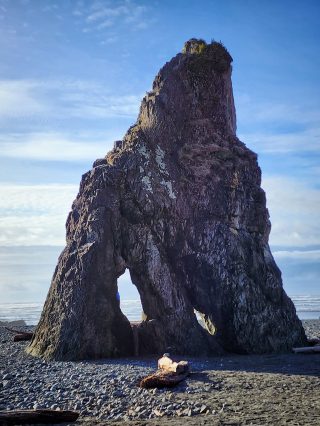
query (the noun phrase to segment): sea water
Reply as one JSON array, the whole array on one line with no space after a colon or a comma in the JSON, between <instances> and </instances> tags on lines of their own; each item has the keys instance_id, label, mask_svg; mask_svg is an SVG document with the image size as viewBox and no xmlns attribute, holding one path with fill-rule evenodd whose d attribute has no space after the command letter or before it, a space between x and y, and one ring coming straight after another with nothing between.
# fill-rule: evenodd
<instances>
[{"instance_id":1,"label":"sea water","mask_svg":"<svg viewBox=\"0 0 320 426\"><path fill-rule=\"evenodd\" d=\"M25 320L28 325L36 325L39 320L43 306L43 303L0 303L0 321L12 321L21 319ZM291 297L295 305L299 319L320 319L320 296L296 295ZM140 300L122 300L120 305L122 311L130 321L141 321L142 308Z\"/></svg>"},{"instance_id":2,"label":"sea water","mask_svg":"<svg viewBox=\"0 0 320 426\"><path fill-rule=\"evenodd\" d=\"M27 324L34 325L39 321L45 298L48 291L52 275L62 248L55 246L5 247L0 245L0 321L10 321L24 318ZM307 266L301 263L298 266L299 274L294 270L295 275L301 284L297 285L292 280L292 274L284 274L284 288L295 304L300 319L318 319L320 315L320 290L317 286L319 273L319 266L309 262ZM121 295L121 309L130 321L137 321L141 320L142 309L138 291L131 281L129 274L127 270L118 280L117 284ZM314 270L312 282L308 281L305 271L309 273L311 265Z\"/></svg>"}]
</instances>

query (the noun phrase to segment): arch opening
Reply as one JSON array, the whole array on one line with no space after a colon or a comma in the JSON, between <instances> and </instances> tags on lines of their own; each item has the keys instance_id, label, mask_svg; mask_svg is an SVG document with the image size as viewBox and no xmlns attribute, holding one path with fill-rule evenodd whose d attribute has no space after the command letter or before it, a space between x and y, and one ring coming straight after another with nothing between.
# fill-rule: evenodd
<instances>
[{"instance_id":1,"label":"arch opening","mask_svg":"<svg viewBox=\"0 0 320 426\"><path fill-rule=\"evenodd\" d=\"M141 322L144 318L143 309L140 295L136 285L132 282L129 269L126 268L123 274L117 278L117 290L119 294L120 298L120 308L122 312L127 318L131 322Z\"/></svg>"}]
</instances>

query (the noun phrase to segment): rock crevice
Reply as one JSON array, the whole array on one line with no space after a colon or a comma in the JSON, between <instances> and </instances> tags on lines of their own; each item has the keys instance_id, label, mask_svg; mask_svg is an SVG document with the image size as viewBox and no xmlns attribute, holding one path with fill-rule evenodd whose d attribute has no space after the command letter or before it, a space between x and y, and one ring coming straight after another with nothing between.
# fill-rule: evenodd
<instances>
[{"instance_id":1,"label":"rock crevice","mask_svg":"<svg viewBox=\"0 0 320 426\"><path fill-rule=\"evenodd\" d=\"M236 118L231 79L231 56L219 42L209 44L194 39L186 43L185 49L164 66L156 77L151 91L143 98L137 122L103 159L96 160L92 169L83 176L78 194L67 220L67 245L60 256L41 318L28 352L46 358L65 360L133 355L136 347L130 323L122 312L116 298L117 279L128 267L133 282L140 293L145 319L134 331L138 337L140 354L170 352L196 355L221 353L226 350L243 353L282 352L305 341L305 335L292 303L283 290L281 276L268 245L270 223L256 155L236 137ZM201 313L208 330L202 328L196 318L194 309Z\"/></svg>"}]
</instances>

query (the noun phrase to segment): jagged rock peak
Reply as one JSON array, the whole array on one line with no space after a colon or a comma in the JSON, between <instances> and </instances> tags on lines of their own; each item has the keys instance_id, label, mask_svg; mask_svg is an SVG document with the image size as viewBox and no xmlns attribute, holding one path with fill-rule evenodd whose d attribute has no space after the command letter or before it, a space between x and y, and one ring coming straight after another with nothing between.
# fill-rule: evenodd
<instances>
[{"instance_id":1,"label":"jagged rock peak","mask_svg":"<svg viewBox=\"0 0 320 426\"><path fill-rule=\"evenodd\" d=\"M185 42L184 46L182 50L182 53L193 54L199 54L203 52L206 48L207 47L207 43L202 39L191 38L191 39L186 42Z\"/></svg>"},{"instance_id":2,"label":"jagged rock peak","mask_svg":"<svg viewBox=\"0 0 320 426\"><path fill-rule=\"evenodd\" d=\"M114 149L107 154L106 158L109 164L113 164L124 151L130 151L137 141L141 141L144 137L148 139L148 145L159 145L162 149L180 152L182 147L188 145L200 146L202 144L226 145L228 138L236 135L236 115L231 78L231 56L221 43L214 42L207 44L202 40L192 39L185 43L184 53L179 53L163 66L155 78L152 89L142 100L139 115L136 123L130 127L123 140L115 142ZM190 137L190 128L195 133L194 137Z\"/></svg>"},{"instance_id":3,"label":"jagged rock peak","mask_svg":"<svg viewBox=\"0 0 320 426\"><path fill-rule=\"evenodd\" d=\"M59 360L93 358L169 352L185 354L220 354L224 351L247 353L280 352L306 342L305 334L292 302L283 290L280 272L273 258L268 243L270 224L257 156L236 137L236 119L231 80L231 56L220 43L207 44L200 40L190 40L185 47L185 53L179 53L160 70L154 81L152 89L143 99L137 121L104 159L99 159L82 178L78 195L67 220L66 246L59 259L41 318L28 351L33 355ZM143 309L143 320L139 326L132 327L122 312L117 297L117 279L127 268L139 292ZM202 318L206 328L201 327L195 315L196 310Z\"/></svg>"},{"instance_id":4,"label":"jagged rock peak","mask_svg":"<svg viewBox=\"0 0 320 426\"><path fill-rule=\"evenodd\" d=\"M187 54L192 54L201 55L207 59L211 58L214 68L218 71L222 72L228 70L233 60L230 54L223 44L220 42L213 41L208 44L202 39L192 38L186 42L182 50L182 53Z\"/></svg>"}]
</instances>

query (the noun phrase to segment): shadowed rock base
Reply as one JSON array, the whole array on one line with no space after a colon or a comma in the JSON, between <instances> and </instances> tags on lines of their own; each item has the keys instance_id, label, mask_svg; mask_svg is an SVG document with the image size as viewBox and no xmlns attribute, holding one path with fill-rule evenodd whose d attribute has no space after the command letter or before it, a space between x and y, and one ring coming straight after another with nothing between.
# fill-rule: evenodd
<instances>
[{"instance_id":1,"label":"shadowed rock base","mask_svg":"<svg viewBox=\"0 0 320 426\"><path fill-rule=\"evenodd\" d=\"M257 353L286 351L305 342L305 335L292 303L283 290L281 276L268 246L270 223L256 155L236 138L236 119L231 80L231 56L221 44L193 40L185 45L185 49L162 68L155 79L152 90L143 98L137 122L103 159L97 160L90 171L83 176L79 192L67 221L67 245L60 257L40 321L28 350L30 354L58 360L70 360L133 355L138 344L140 354L170 352L196 355L221 353L225 350L243 353ZM128 320L122 313L116 298L118 278L127 267L139 292L146 320L137 328L135 338ZM199 311L206 325L206 330L199 325L193 310Z\"/></svg>"}]
</instances>

